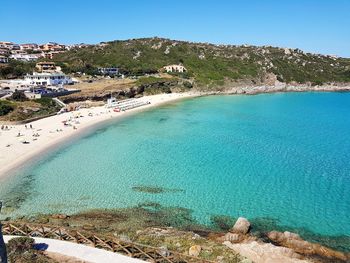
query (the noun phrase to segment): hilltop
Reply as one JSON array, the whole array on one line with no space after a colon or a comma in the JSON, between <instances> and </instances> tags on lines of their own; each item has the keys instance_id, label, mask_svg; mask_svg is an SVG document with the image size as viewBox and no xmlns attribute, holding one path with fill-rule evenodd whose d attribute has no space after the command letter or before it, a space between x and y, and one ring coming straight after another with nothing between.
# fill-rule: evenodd
<instances>
[{"instance_id":1,"label":"hilltop","mask_svg":"<svg viewBox=\"0 0 350 263\"><path fill-rule=\"evenodd\" d=\"M212 87L221 86L237 82L255 85L267 82L271 77L285 83L308 83L314 85L335 82L350 82L350 59L325 55L306 53L298 49L281 48L268 46L259 47L255 46L216 45L207 43L197 43L158 38L142 38L129 40L105 42L81 48L75 48L59 54L53 58L67 73L76 72L94 73L97 67L119 67L122 73L129 75L141 75L157 73L163 66L171 64L182 64L189 70L184 74L180 74L182 78L192 79L198 87Z\"/></svg>"}]
</instances>

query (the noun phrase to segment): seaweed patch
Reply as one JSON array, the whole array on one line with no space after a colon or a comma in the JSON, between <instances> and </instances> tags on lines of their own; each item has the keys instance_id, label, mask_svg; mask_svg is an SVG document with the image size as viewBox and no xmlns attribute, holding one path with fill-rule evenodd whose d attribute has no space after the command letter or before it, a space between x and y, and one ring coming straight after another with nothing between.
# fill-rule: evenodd
<instances>
[{"instance_id":1,"label":"seaweed patch","mask_svg":"<svg viewBox=\"0 0 350 263\"><path fill-rule=\"evenodd\" d=\"M171 193L184 192L184 190L182 189L171 188L167 188L152 186L148 186L141 185L137 186L134 186L133 185L132 190L138 192L154 194Z\"/></svg>"}]
</instances>

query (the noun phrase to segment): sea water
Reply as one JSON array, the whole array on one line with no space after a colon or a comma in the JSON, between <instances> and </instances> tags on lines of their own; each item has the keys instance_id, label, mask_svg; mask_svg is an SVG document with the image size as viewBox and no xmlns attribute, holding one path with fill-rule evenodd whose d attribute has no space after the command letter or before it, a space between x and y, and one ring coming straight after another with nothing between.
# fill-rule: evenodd
<instances>
[{"instance_id":1,"label":"sea water","mask_svg":"<svg viewBox=\"0 0 350 263\"><path fill-rule=\"evenodd\" d=\"M90 134L53 152L34 165L2 182L0 188L0 197L13 206L2 216L15 216L42 213L74 213L95 208L113 208L130 207L147 202L154 202L169 207L183 207L193 210L193 215L200 223L207 224L214 215L243 216L249 219L268 218L275 220L280 225L298 228L304 228L321 235L350 235L350 93L276 93L251 96L211 96L185 100L153 109L101 127Z\"/></svg>"}]
</instances>

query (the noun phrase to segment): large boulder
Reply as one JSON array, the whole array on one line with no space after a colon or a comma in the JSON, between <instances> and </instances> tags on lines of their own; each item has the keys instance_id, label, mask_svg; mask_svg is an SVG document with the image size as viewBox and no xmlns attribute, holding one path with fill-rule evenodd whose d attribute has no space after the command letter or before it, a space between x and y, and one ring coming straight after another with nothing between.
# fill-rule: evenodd
<instances>
[{"instance_id":1,"label":"large boulder","mask_svg":"<svg viewBox=\"0 0 350 263\"><path fill-rule=\"evenodd\" d=\"M244 235L248 233L250 229L251 225L249 221L245 218L241 217L239 217L232 229L230 231L231 233L242 234Z\"/></svg>"}]
</instances>

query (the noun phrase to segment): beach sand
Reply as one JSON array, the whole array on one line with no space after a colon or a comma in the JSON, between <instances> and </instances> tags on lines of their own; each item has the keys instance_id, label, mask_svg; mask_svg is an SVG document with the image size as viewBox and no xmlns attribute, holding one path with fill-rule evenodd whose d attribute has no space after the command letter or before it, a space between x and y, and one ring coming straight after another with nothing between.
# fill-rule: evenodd
<instances>
[{"instance_id":1,"label":"beach sand","mask_svg":"<svg viewBox=\"0 0 350 263\"><path fill-rule=\"evenodd\" d=\"M0 179L12 174L14 170L20 168L32 159L41 157L47 151L60 145L67 140L73 139L82 135L96 125L108 120L122 118L145 110L154 107L181 99L200 95L196 93L171 93L141 97L140 100L150 102L150 104L122 112L114 112L112 108L108 109L104 107L98 107L82 109L78 111L70 112L38 120L27 124L27 129L24 124L20 125L7 125L12 128L8 130L0 130ZM71 117L80 115L84 117L75 118L71 126L64 126L63 122ZM27 144L22 143L24 140L30 142ZM34 137L33 134L39 134L39 137ZM21 136L17 136L20 132ZM30 127L32 124L32 130Z\"/></svg>"}]
</instances>

